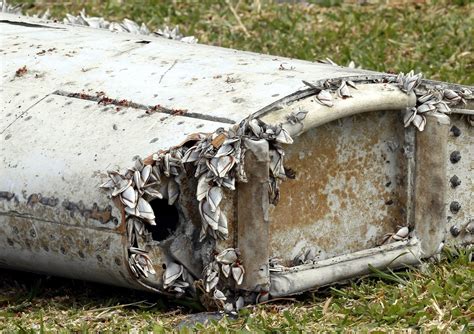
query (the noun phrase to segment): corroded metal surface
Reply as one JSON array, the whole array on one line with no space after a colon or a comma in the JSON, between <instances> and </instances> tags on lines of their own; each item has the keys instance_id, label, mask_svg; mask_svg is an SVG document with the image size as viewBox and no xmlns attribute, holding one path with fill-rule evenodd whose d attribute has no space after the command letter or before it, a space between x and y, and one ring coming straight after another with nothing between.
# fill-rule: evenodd
<instances>
[{"instance_id":1,"label":"corroded metal surface","mask_svg":"<svg viewBox=\"0 0 474 334\"><path fill-rule=\"evenodd\" d=\"M451 125L448 138L446 162L447 164L447 172L446 179L448 183L445 207L447 219L446 230L447 241L452 244L472 244L474 241L474 143L474 127L469 124L467 116L453 115L451 118ZM450 157L458 150L460 159L456 162ZM459 209L455 210L457 207L456 203L459 203Z\"/></svg>"},{"instance_id":2,"label":"corroded metal surface","mask_svg":"<svg viewBox=\"0 0 474 334\"><path fill-rule=\"evenodd\" d=\"M436 254L441 243L445 238L445 224L446 218L445 203L447 196L447 184L446 175L447 163L446 159L447 151L448 130L450 124L450 120L448 116L441 114L431 114L429 112L426 116L428 121L424 131L416 133L416 159L414 193L414 233L421 241L422 256L426 258ZM436 150L431 149L435 146Z\"/></svg>"},{"instance_id":3,"label":"corroded metal surface","mask_svg":"<svg viewBox=\"0 0 474 334\"><path fill-rule=\"evenodd\" d=\"M295 179L288 179L281 184L281 196L283 200L270 210L272 255L283 259L288 266L303 249L315 248L320 260L376 246L382 239L384 234L394 232L398 225L404 225L406 199L405 190L405 161L402 151L404 131L401 127L384 125L398 123L401 116L399 112L382 112L350 117L335 121L309 131L298 137L287 151L285 166L295 172Z\"/></svg>"},{"instance_id":4,"label":"corroded metal surface","mask_svg":"<svg viewBox=\"0 0 474 334\"><path fill-rule=\"evenodd\" d=\"M418 263L420 259L438 253L443 244L446 207L450 242L461 244L472 242L473 144L472 126L455 114L464 114L472 124L472 87L422 81L421 74L389 75L199 45L191 45L159 39L66 26L41 20L1 14L2 64L0 139L0 249L0 265L139 288L180 296L199 296L206 307L233 311L248 303L308 290L367 273L370 264L380 268ZM447 140L447 122L448 114L456 126ZM438 143L439 150L431 155L431 145ZM446 196L446 175L451 185Z\"/></svg>"},{"instance_id":5,"label":"corroded metal surface","mask_svg":"<svg viewBox=\"0 0 474 334\"><path fill-rule=\"evenodd\" d=\"M270 284L268 266L268 260L270 257L270 250L269 246L270 238L270 224L268 215L269 197L268 193L269 181L269 155L268 142L264 140L256 141L249 140L244 143L247 148L246 157L245 157L247 169L253 171L248 177L248 182L239 186L238 213L238 248L240 249L242 261L246 264L246 275L241 288L252 291L268 290Z\"/></svg>"}]
</instances>

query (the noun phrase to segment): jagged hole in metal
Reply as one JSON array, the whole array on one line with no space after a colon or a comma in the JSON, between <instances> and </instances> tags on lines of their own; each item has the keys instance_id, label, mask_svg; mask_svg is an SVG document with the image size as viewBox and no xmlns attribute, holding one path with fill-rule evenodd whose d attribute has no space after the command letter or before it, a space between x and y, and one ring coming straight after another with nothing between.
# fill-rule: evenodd
<instances>
[{"instance_id":1,"label":"jagged hole in metal","mask_svg":"<svg viewBox=\"0 0 474 334\"><path fill-rule=\"evenodd\" d=\"M178 226L179 222L179 216L178 209L173 205L168 205L168 199L153 199L150 203L155 215L155 219L156 225L145 224L147 230L152 233L153 240L160 241L164 240L174 233Z\"/></svg>"}]
</instances>

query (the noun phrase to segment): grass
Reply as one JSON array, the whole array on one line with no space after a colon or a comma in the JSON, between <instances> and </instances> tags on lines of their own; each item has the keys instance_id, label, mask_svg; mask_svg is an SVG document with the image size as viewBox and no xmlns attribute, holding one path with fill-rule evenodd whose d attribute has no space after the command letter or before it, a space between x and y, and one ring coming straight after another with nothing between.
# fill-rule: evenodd
<instances>
[{"instance_id":1,"label":"grass","mask_svg":"<svg viewBox=\"0 0 474 334\"><path fill-rule=\"evenodd\" d=\"M84 5L89 15L103 16L110 20L120 20L125 17L145 23L152 28L177 24L186 35L195 35L203 43L310 60L329 58L340 64L346 64L351 60L365 68L382 71L406 72L414 68L432 79L470 84L474 84L474 5L468 1L386 1L385 5L347 5L337 1L317 1L322 5L282 4L260 1L246 2L204 1L189 3L173 1L97 1L17 1L10 2L24 4L24 10L30 14L39 13L49 7L54 17L61 18L66 12L77 13ZM472 292L474 288L474 270L468 250L445 252L441 263L429 263L418 269L385 273L378 271L349 285L329 288L299 296L294 300L284 300L243 309L237 319L226 318L196 327L196 331L217 332L292 332L335 331L379 332L394 331L472 332L474 315ZM155 295L71 280L0 270L0 332L138 332L168 332L197 310ZM181 329L184 334L191 330Z\"/></svg>"},{"instance_id":2,"label":"grass","mask_svg":"<svg viewBox=\"0 0 474 334\"><path fill-rule=\"evenodd\" d=\"M63 2L50 0L26 1L15 0L15 4L24 2L24 9L31 14L41 12L49 8L54 17L63 17L66 12L77 14L84 6L89 15L106 17L111 20L120 20L126 17L156 29L164 24L179 25L184 33L198 37L201 43L309 60L322 59L329 57L339 64L346 65L351 60L365 68L381 71L406 72L412 69L422 72L431 79L469 84L474 84L474 3L467 2L463 5L454 5L455 1L386 1L390 5L370 6L340 5L327 7L315 5L295 4L276 4L266 1L231 1L229 5L224 1L210 1L188 2L149 0L120 1L116 0L100 1L96 0ZM240 18L241 25L232 12L232 8ZM331 1L318 1L326 4Z\"/></svg>"},{"instance_id":3,"label":"grass","mask_svg":"<svg viewBox=\"0 0 474 334\"><path fill-rule=\"evenodd\" d=\"M284 332L347 331L377 332L391 330L400 330L446 332L473 332L474 307L472 291L474 291L474 266L467 249L456 252L446 251L440 263L427 263L422 268L386 273L374 270L372 274L348 285L328 288L299 296L293 300L282 300L263 305L251 306L241 311L237 319L225 318L202 325L198 324L193 330L219 333L236 332L256 333L261 332ZM155 295L83 282L16 272L2 271L0 282L0 332L75 332L90 333L99 331L122 332L137 331L159 333L174 331L185 333L192 332L189 328L177 329L177 325L187 319L191 310Z\"/></svg>"}]
</instances>

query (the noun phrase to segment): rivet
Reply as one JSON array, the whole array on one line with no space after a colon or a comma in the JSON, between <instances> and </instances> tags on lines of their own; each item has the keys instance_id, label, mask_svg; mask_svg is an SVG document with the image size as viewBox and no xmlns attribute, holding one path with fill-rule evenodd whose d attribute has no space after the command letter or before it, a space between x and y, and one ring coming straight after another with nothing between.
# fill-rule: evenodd
<instances>
[{"instance_id":1,"label":"rivet","mask_svg":"<svg viewBox=\"0 0 474 334\"><path fill-rule=\"evenodd\" d=\"M454 188L455 188L461 184L461 181L458 176L455 175L450 178L451 187Z\"/></svg>"},{"instance_id":2,"label":"rivet","mask_svg":"<svg viewBox=\"0 0 474 334\"><path fill-rule=\"evenodd\" d=\"M461 131L457 126L453 125L450 130L450 132L452 132L454 137L459 137L461 135Z\"/></svg>"},{"instance_id":3,"label":"rivet","mask_svg":"<svg viewBox=\"0 0 474 334\"><path fill-rule=\"evenodd\" d=\"M454 164L460 161L461 159L461 155L459 151L453 151L450 155L450 161Z\"/></svg>"},{"instance_id":4,"label":"rivet","mask_svg":"<svg viewBox=\"0 0 474 334\"><path fill-rule=\"evenodd\" d=\"M457 225L453 225L450 229L451 234L453 237L457 237L460 233L460 230L458 226Z\"/></svg>"},{"instance_id":5,"label":"rivet","mask_svg":"<svg viewBox=\"0 0 474 334\"><path fill-rule=\"evenodd\" d=\"M461 207L460 203L456 201L452 201L450 205L450 211L454 214L456 214L461 208Z\"/></svg>"}]
</instances>

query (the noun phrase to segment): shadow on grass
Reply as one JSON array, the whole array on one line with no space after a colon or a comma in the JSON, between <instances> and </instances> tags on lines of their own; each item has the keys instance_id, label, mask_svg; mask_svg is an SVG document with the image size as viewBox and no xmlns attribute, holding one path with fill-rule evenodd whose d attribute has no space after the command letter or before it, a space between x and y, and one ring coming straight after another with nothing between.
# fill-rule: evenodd
<instances>
[{"instance_id":1,"label":"shadow on grass","mask_svg":"<svg viewBox=\"0 0 474 334\"><path fill-rule=\"evenodd\" d=\"M0 268L0 313L15 313L38 309L51 306L66 310L74 309L81 310L93 310L108 309L118 307L132 309L148 309L152 311L164 312L178 308L185 313L199 312L204 310L197 300L187 299L175 299L153 293L83 281L10 270Z\"/></svg>"}]
</instances>

